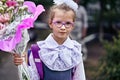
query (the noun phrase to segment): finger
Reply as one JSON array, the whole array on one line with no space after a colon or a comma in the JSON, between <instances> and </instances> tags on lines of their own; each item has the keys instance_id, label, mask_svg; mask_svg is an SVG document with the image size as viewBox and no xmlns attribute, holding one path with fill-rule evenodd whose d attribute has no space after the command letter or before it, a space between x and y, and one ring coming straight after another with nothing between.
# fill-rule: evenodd
<instances>
[{"instance_id":1,"label":"finger","mask_svg":"<svg viewBox=\"0 0 120 80\"><path fill-rule=\"evenodd\" d=\"M23 54L22 57L26 57L26 54Z\"/></svg>"},{"instance_id":2,"label":"finger","mask_svg":"<svg viewBox=\"0 0 120 80\"><path fill-rule=\"evenodd\" d=\"M14 58L14 60L19 61L23 61L23 59L21 58Z\"/></svg>"},{"instance_id":3,"label":"finger","mask_svg":"<svg viewBox=\"0 0 120 80\"><path fill-rule=\"evenodd\" d=\"M17 54L13 54L14 57L20 57L20 55L16 53Z\"/></svg>"},{"instance_id":4,"label":"finger","mask_svg":"<svg viewBox=\"0 0 120 80\"><path fill-rule=\"evenodd\" d=\"M23 63L23 59L14 59L14 64L17 65L21 65Z\"/></svg>"},{"instance_id":5,"label":"finger","mask_svg":"<svg viewBox=\"0 0 120 80\"><path fill-rule=\"evenodd\" d=\"M14 63L22 63L23 61L23 59L21 58L14 58Z\"/></svg>"},{"instance_id":6,"label":"finger","mask_svg":"<svg viewBox=\"0 0 120 80\"><path fill-rule=\"evenodd\" d=\"M17 66L21 65L21 63L13 63Z\"/></svg>"}]
</instances>

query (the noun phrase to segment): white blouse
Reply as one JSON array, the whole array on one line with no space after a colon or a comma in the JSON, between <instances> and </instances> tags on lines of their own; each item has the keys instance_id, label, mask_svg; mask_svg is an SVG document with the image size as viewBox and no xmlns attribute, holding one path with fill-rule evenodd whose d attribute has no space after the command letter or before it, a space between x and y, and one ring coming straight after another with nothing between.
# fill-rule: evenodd
<instances>
[{"instance_id":1,"label":"white blouse","mask_svg":"<svg viewBox=\"0 0 120 80\"><path fill-rule=\"evenodd\" d=\"M42 61L49 69L57 71L64 71L72 68L75 67L75 71L74 73L73 80L86 80L85 77L85 75L83 63L81 51L81 45L77 42L73 40L72 40L68 37L66 41L61 45L59 45L53 38L51 33L44 41L38 41L37 43L40 48L39 53L40 59L37 59L37 61L41 61L42 59ZM30 65L32 66L29 66L29 69L31 70L29 70L32 76L31 77L32 80L41 80L39 79L40 77L37 72L37 70L35 64L33 60L32 54L31 54L29 59L30 61Z\"/></svg>"}]
</instances>

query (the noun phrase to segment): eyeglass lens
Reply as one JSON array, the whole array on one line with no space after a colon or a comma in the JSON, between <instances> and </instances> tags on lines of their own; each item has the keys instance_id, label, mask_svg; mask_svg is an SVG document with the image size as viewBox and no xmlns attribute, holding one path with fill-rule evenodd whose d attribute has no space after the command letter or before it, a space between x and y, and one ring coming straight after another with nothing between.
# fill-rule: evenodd
<instances>
[{"instance_id":1,"label":"eyeglass lens","mask_svg":"<svg viewBox=\"0 0 120 80\"><path fill-rule=\"evenodd\" d=\"M64 24L65 27L69 27L73 26L73 23L69 21L65 22L59 21L54 21L53 23L58 27L62 27Z\"/></svg>"}]
</instances>

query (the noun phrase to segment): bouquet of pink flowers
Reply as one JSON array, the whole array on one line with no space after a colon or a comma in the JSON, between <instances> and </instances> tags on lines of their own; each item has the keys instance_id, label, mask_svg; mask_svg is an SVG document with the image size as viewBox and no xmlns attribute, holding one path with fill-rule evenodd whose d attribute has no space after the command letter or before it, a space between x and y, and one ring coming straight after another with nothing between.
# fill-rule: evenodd
<instances>
[{"instance_id":1,"label":"bouquet of pink flowers","mask_svg":"<svg viewBox=\"0 0 120 80\"><path fill-rule=\"evenodd\" d=\"M35 2L20 0L0 0L0 50L12 53L19 53L21 56L25 50L26 47L29 40L29 35L27 30L32 27L33 27L34 22L40 14L44 11L45 11L43 6L41 5L37 5L37 6L33 3ZM27 69L25 63L19 67L20 76L20 80L29 80L29 74L27 73Z\"/></svg>"}]
</instances>

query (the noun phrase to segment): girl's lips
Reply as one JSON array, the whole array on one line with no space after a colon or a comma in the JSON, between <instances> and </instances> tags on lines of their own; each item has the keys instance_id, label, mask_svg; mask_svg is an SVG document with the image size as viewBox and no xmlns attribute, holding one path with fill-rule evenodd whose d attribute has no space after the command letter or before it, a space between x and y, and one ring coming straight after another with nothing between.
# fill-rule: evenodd
<instances>
[{"instance_id":1,"label":"girl's lips","mask_svg":"<svg viewBox=\"0 0 120 80\"><path fill-rule=\"evenodd\" d=\"M66 34L66 32L59 32L62 34Z\"/></svg>"},{"instance_id":2,"label":"girl's lips","mask_svg":"<svg viewBox=\"0 0 120 80\"><path fill-rule=\"evenodd\" d=\"M66 33L66 31L58 31L61 33Z\"/></svg>"}]
</instances>

